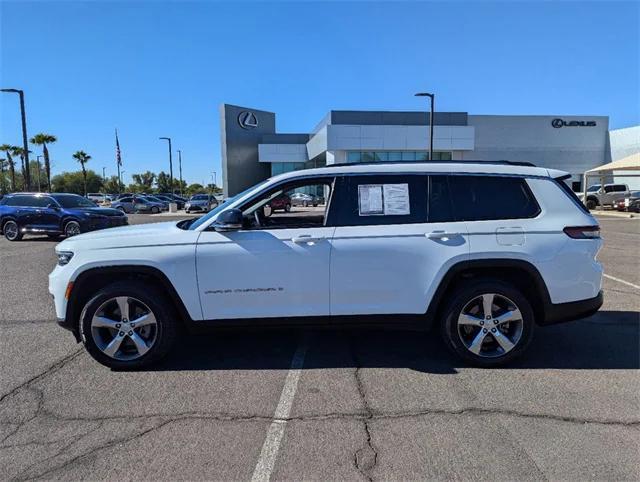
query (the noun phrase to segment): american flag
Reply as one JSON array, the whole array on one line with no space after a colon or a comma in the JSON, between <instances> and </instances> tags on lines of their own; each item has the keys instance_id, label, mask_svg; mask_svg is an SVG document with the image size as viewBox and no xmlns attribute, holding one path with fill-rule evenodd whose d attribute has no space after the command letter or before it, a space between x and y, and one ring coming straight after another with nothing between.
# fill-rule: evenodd
<instances>
[{"instance_id":1,"label":"american flag","mask_svg":"<svg viewBox=\"0 0 640 482\"><path fill-rule=\"evenodd\" d=\"M116 155L117 165L120 166L122 165L121 153L120 148L118 137L117 129L115 130L116 144Z\"/></svg>"}]
</instances>

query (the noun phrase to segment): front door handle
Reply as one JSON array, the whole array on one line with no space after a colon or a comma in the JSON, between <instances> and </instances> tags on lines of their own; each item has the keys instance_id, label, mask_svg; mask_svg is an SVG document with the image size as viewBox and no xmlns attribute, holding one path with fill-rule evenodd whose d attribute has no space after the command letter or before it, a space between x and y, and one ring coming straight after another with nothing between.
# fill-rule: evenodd
<instances>
[{"instance_id":1,"label":"front door handle","mask_svg":"<svg viewBox=\"0 0 640 482\"><path fill-rule=\"evenodd\" d=\"M430 239L438 239L451 238L459 235L459 233L452 232L448 232L441 230L437 230L426 234L427 238Z\"/></svg>"},{"instance_id":2,"label":"front door handle","mask_svg":"<svg viewBox=\"0 0 640 482\"><path fill-rule=\"evenodd\" d=\"M323 239L324 238L318 237L314 237L310 235L300 235L292 238L292 242L296 244L313 243L314 243Z\"/></svg>"}]
</instances>

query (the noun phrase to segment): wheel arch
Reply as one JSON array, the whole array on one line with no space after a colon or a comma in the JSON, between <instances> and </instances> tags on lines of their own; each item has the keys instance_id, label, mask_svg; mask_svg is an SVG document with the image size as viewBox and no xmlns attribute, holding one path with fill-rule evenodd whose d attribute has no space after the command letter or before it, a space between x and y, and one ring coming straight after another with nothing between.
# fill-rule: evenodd
<instances>
[{"instance_id":1,"label":"wheel arch","mask_svg":"<svg viewBox=\"0 0 640 482\"><path fill-rule=\"evenodd\" d=\"M447 297L463 283L469 280L481 278L493 279L508 282L520 290L530 300L537 324L542 324L546 318L546 314L551 301L547 287L542 276L536 267L528 261L517 259L482 259L461 261L453 265L442 278L429 304L427 311L427 319L431 321L438 319L446 303Z\"/></svg>"},{"instance_id":2,"label":"wheel arch","mask_svg":"<svg viewBox=\"0 0 640 482\"><path fill-rule=\"evenodd\" d=\"M143 265L118 265L112 266L93 267L82 272L75 278L66 308L65 323L79 341L79 320L83 309L87 301L101 288L117 281L128 280L144 281L153 284L167 294L179 317L181 322L187 325L193 322L182 300L171 282L163 272L155 267Z\"/></svg>"}]
</instances>

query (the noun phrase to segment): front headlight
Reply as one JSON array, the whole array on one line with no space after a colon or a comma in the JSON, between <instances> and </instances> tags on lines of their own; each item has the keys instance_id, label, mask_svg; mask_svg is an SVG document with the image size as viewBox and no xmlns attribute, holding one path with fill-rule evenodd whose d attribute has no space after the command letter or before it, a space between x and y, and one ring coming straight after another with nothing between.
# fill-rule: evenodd
<instances>
[{"instance_id":1,"label":"front headlight","mask_svg":"<svg viewBox=\"0 0 640 482\"><path fill-rule=\"evenodd\" d=\"M63 251L61 252L56 252L58 259L58 265L61 266L67 265L71 260L73 257L74 253L72 252L67 251Z\"/></svg>"}]
</instances>

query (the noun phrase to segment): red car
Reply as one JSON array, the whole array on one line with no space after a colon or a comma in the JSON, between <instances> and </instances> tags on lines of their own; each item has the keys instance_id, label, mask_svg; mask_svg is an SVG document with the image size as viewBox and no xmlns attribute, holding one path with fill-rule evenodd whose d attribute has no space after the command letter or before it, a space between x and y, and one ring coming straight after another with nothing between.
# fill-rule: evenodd
<instances>
[{"instance_id":1,"label":"red car","mask_svg":"<svg viewBox=\"0 0 640 482\"><path fill-rule=\"evenodd\" d=\"M273 213L278 210L282 210L286 212L290 212L291 208L291 201L290 197L286 194L281 194L275 198L270 201L270 205Z\"/></svg>"}]
</instances>

